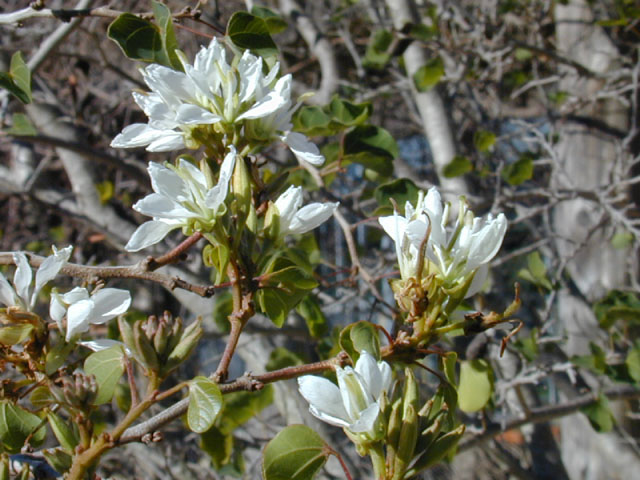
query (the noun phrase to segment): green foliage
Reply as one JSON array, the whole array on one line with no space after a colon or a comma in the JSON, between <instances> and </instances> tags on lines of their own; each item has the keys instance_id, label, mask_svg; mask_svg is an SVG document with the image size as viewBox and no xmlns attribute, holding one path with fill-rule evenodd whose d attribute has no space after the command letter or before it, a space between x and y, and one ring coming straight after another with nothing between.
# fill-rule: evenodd
<instances>
[{"instance_id":1,"label":"green foliage","mask_svg":"<svg viewBox=\"0 0 640 480\"><path fill-rule=\"evenodd\" d=\"M72 455L74 453L75 449L79 442L79 439L76 431L69 425L58 415L54 411L49 411L47 414L47 418L53 432L61 447L68 453Z\"/></svg>"},{"instance_id":2,"label":"green foliage","mask_svg":"<svg viewBox=\"0 0 640 480\"><path fill-rule=\"evenodd\" d=\"M244 49L249 49L254 53L263 57L274 56L278 54L278 49L271 36L270 24L273 25L273 21L267 22L268 18L264 18L245 12L240 11L233 14L229 20L227 26L226 33L230 40L237 46Z\"/></svg>"},{"instance_id":3,"label":"green foliage","mask_svg":"<svg viewBox=\"0 0 640 480\"><path fill-rule=\"evenodd\" d=\"M269 259L261 270L261 287L256 294L256 301L260 309L264 313L279 327L283 325L290 310L294 308L304 297L311 290L317 286L317 282L312 278L312 267L302 253L293 249L278 252Z\"/></svg>"},{"instance_id":4,"label":"green foliage","mask_svg":"<svg viewBox=\"0 0 640 480\"><path fill-rule=\"evenodd\" d=\"M306 295L296 307L296 311L304 319L310 334L314 338L322 338L328 331L328 325L327 320L318 303L317 299L312 295Z\"/></svg>"},{"instance_id":5,"label":"green foliage","mask_svg":"<svg viewBox=\"0 0 640 480\"><path fill-rule=\"evenodd\" d=\"M292 425L285 428L268 443L264 451L263 466L263 473L265 480L311 480L325 463L329 455L329 451L321 437L309 427L302 425Z\"/></svg>"},{"instance_id":6,"label":"green foliage","mask_svg":"<svg viewBox=\"0 0 640 480\"><path fill-rule=\"evenodd\" d=\"M107 30L108 37L117 43L127 57L136 60L163 65L178 70L182 70L182 65L175 52L177 45L170 10L160 2L153 1L152 5L156 24L129 13L124 13L118 16L109 26Z\"/></svg>"},{"instance_id":7,"label":"green foliage","mask_svg":"<svg viewBox=\"0 0 640 480\"><path fill-rule=\"evenodd\" d=\"M458 388L458 400L460 409L465 412L469 413L478 411L485 407L491 398L493 391L493 372L487 361L482 359L475 359L468 361L462 361L460 365L460 382Z\"/></svg>"},{"instance_id":8,"label":"green foliage","mask_svg":"<svg viewBox=\"0 0 640 480\"><path fill-rule=\"evenodd\" d=\"M31 103L32 99L31 88L31 73L28 67L24 61L21 52L18 51L13 54L11 59L9 72L0 72L0 88L4 88L25 104Z\"/></svg>"},{"instance_id":9,"label":"green foliage","mask_svg":"<svg viewBox=\"0 0 640 480\"><path fill-rule=\"evenodd\" d=\"M365 68L380 70L384 68L392 56L388 51L393 39L393 34L388 29L378 29L373 32L369 41L362 63Z\"/></svg>"},{"instance_id":10,"label":"green foliage","mask_svg":"<svg viewBox=\"0 0 640 480\"><path fill-rule=\"evenodd\" d=\"M484 130L477 130L474 135L474 144L477 150L484 153L488 152L495 144L496 140L496 135L492 132Z\"/></svg>"},{"instance_id":11,"label":"green foliage","mask_svg":"<svg viewBox=\"0 0 640 480\"><path fill-rule=\"evenodd\" d=\"M636 324L640 323L640 299L636 293L616 290L612 290L602 299L594 304L593 308L600 325L604 329L610 329L616 322L621 321L632 324Z\"/></svg>"},{"instance_id":12,"label":"green foliage","mask_svg":"<svg viewBox=\"0 0 640 480\"><path fill-rule=\"evenodd\" d=\"M581 410L587 417L592 427L599 433L610 432L613 428L615 424L615 419L611 411L607 397L601 394L599 394L597 401L593 404L582 408Z\"/></svg>"},{"instance_id":13,"label":"green foliage","mask_svg":"<svg viewBox=\"0 0 640 480\"><path fill-rule=\"evenodd\" d=\"M398 148L395 140L386 129L370 125L368 126L358 126L345 135L343 146L343 160L361 164L385 177L391 176L393 172L393 161L398 155Z\"/></svg>"},{"instance_id":14,"label":"green foliage","mask_svg":"<svg viewBox=\"0 0 640 480\"><path fill-rule=\"evenodd\" d=\"M209 244L204 247L202 251L202 256L204 264L208 267L212 267L216 270L215 283L217 284L221 283L226 277L226 270L228 265L230 252L227 245L220 243L216 243L215 245Z\"/></svg>"},{"instance_id":15,"label":"green foliage","mask_svg":"<svg viewBox=\"0 0 640 480\"><path fill-rule=\"evenodd\" d=\"M43 441L46 434L46 428L41 428L42 420L36 415L6 400L0 401L0 444L3 450L9 453L19 453L29 438L29 444L34 445L38 445Z\"/></svg>"},{"instance_id":16,"label":"green foliage","mask_svg":"<svg viewBox=\"0 0 640 480\"><path fill-rule=\"evenodd\" d=\"M319 135L328 136L339 133L350 127L364 124L368 118L371 112L371 104L367 102L363 103L354 103L341 98L336 95L332 98L331 102L323 107L315 106L307 106L303 107L297 111L293 118L294 129L309 136L315 136Z\"/></svg>"},{"instance_id":17,"label":"green foliage","mask_svg":"<svg viewBox=\"0 0 640 480\"><path fill-rule=\"evenodd\" d=\"M16 345L21 343L28 339L35 327L32 324L26 323L25 324L11 325L0 328L0 344L7 345Z\"/></svg>"},{"instance_id":18,"label":"green foliage","mask_svg":"<svg viewBox=\"0 0 640 480\"><path fill-rule=\"evenodd\" d=\"M533 159L530 155L524 154L516 161L506 165L502 171L502 177L505 181L514 186L519 185L533 177L533 169L534 171Z\"/></svg>"},{"instance_id":19,"label":"green foliage","mask_svg":"<svg viewBox=\"0 0 640 480\"><path fill-rule=\"evenodd\" d=\"M287 28L288 24L282 17L272 10L268 8L254 5L251 10L251 14L257 17L262 19L265 23L267 27L269 33L273 35L281 32Z\"/></svg>"},{"instance_id":20,"label":"green foliage","mask_svg":"<svg viewBox=\"0 0 640 480\"><path fill-rule=\"evenodd\" d=\"M95 352L88 356L84 363L84 370L87 375L94 375L98 386L98 393L94 402L95 405L100 405L109 401L112 399L116 386L123 374L125 369L124 360L125 353L123 347L119 345L116 345L107 349Z\"/></svg>"},{"instance_id":21,"label":"green foliage","mask_svg":"<svg viewBox=\"0 0 640 480\"><path fill-rule=\"evenodd\" d=\"M447 178L452 178L460 176L469 172L473 170L473 164L469 158L465 156L459 155L455 155L451 161L443 167L443 175Z\"/></svg>"},{"instance_id":22,"label":"green foliage","mask_svg":"<svg viewBox=\"0 0 640 480\"><path fill-rule=\"evenodd\" d=\"M429 90L438 84L445 72L444 63L441 57L438 56L430 60L424 65L422 66L414 73L413 78L414 83L418 91L423 92Z\"/></svg>"},{"instance_id":23,"label":"green foliage","mask_svg":"<svg viewBox=\"0 0 640 480\"><path fill-rule=\"evenodd\" d=\"M305 362L299 355L284 347L276 347L271 353L268 361L265 366L265 370L272 371L292 366L303 365Z\"/></svg>"},{"instance_id":24,"label":"green foliage","mask_svg":"<svg viewBox=\"0 0 640 480\"><path fill-rule=\"evenodd\" d=\"M12 117L12 126L7 132L8 134L18 136L33 136L37 135L37 131L35 127L26 115L21 113L14 113Z\"/></svg>"},{"instance_id":25,"label":"green foliage","mask_svg":"<svg viewBox=\"0 0 640 480\"><path fill-rule=\"evenodd\" d=\"M528 361L534 361L537 356L539 352L538 345L538 329L533 328L528 336L519 335L517 339L513 343L514 347L521 352Z\"/></svg>"},{"instance_id":26,"label":"green foliage","mask_svg":"<svg viewBox=\"0 0 640 480\"><path fill-rule=\"evenodd\" d=\"M349 335L355 351L360 354L365 351L374 357L379 361L381 359L380 350L380 342L377 328L372 323L365 321L360 321L349 325ZM359 357L359 355L355 358L351 357L355 364Z\"/></svg>"},{"instance_id":27,"label":"green foliage","mask_svg":"<svg viewBox=\"0 0 640 480\"><path fill-rule=\"evenodd\" d=\"M527 269L521 269L518 273L518 277L528 281L539 287L549 290L553 290L553 286L550 281L547 274L547 268L542 259L539 252L536 251L531 253L527 256Z\"/></svg>"},{"instance_id":28,"label":"green foliage","mask_svg":"<svg viewBox=\"0 0 640 480\"><path fill-rule=\"evenodd\" d=\"M210 429L213 425L222 408L223 402L222 394L217 384L206 377L198 376L193 379L189 384L189 401L187 413L187 424L190 429L197 433L203 433Z\"/></svg>"},{"instance_id":29,"label":"green foliage","mask_svg":"<svg viewBox=\"0 0 640 480\"><path fill-rule=\"evenodd\" d=\"M393 212L393 206L390 199L395 200L397 206L400 214L404 214L406 202L409 202L415 205L418 197L419 189L411 179L404 178L395 179L377 186L374 191L374 196L379 206L375 211L375 215L389 214Z\"/></svg>"},{"instance_id":30,"label":"green foliage","mask_svg":"<svg viewBox=\"0 0 640 480\"><path fill-rule=\"evenodd\" d=\"M635 238L632 232L625 231L619 231L613 235L611 240L611 244L614 248L619 249L626 249L632 245Z\"/></svg>"}]
</instances>

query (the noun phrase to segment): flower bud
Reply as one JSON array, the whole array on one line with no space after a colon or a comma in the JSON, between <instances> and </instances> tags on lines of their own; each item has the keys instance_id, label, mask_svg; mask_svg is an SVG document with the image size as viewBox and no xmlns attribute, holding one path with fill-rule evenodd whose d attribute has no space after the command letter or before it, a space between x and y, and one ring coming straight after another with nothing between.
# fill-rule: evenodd
<instances>
[{"instance_id":1,"label":"flower bud","mask_svg":"<svg viewBox=\"0 0 640 480\"><path fill-rule=\"evenodd\" d=\"M203 334L203 330L201 326L202 322L202 318L198 316L198 319L187 327L183 332L176 346L169 354L163 369L165 373L167 373L186 360L199 341Z\"/></svg>"}]
</instances>

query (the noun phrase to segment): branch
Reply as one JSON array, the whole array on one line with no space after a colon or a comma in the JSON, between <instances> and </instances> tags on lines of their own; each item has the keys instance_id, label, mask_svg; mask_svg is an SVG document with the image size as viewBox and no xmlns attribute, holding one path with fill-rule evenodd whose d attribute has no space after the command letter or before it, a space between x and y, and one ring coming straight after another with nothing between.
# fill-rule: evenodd
<instances>
[{"instance_id":1,"label":"branch","mask_svg":"<svg viewBox=\"0 0 640 480\"><path fill-rule=\"evenodd\" d=\"M65 264L60 271L64 274L74 277L82 278L89 283L97 283L100 279L119 278L129 278L145 280L160 284L171 291L177 288L192 292L200 296L207 298L212 296L218 287L214 286L195 285L184 280L178 277L174 277L151 271L149 271L147 259L139 264L128 266L105 267L95 266L87 266L70 263ZM15 264L12 253L8 252L0 252L0 265L11 265ZM31 266L38 267L41 265L45 258L28 252L23 252L28 256Z\"/></svg>"},{"instance_id":2,"label":"branch","mask_svg":"<svg viewBox=\"0 0 640 480\"><path fill-rule=\"evenodd\" d=\"M530 413L527 417L515 420L505 424L497 423L490 424L483 432L473 435L464 442L460 444L459 451L467 450L476 446L485 441L494 437L503 432L510 430L519 428L525 424L547 422L551 420L569 415L576 412L581 409L594 404L598 401L599 394L605 395L609 400L630 399L636 399L640 398L640 388L628 385L606 389L598 393L589 393L578 397L560 405L553 405L534 408L530 408Z\"/></svg>"}]
</instances>

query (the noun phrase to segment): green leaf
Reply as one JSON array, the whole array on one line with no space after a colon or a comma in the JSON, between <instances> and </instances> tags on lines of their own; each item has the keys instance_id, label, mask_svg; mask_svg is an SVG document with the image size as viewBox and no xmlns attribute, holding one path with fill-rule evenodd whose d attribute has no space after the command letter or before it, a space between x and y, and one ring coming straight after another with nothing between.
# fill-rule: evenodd
<instances>
[{"instance_id":1,"label":"green leaf","mask_svg":"<svg viewBox=\"0 0 640 480\"><path fill-rule=\"evenodd\" d=\"M628 353L625 362L628 372L632 379L636 382L640 382L640 342L636 342L635 346Z\"/></svg>"},{"instance_id":2,"label":"green leaf","mask_svg":"<svg viewBox=\"0 0 640 480\"><path fill-rule=\"evenodd\" d=\"M349 324L341 330L339 334L338 340L338 344L341 350L345 352L351 359L354 365L359 357L359 352L355 348L350 334L354 324Z\"/></svg>"},{"instance_id":3,"label":"green leaf","mask_svg":"<svg viewBox=\"0 0 640 480\"><path fill-rule=\"evenodd\" d=\"M267 385L258 392L239 392L228 394L224 396L225 401L222 414L218 417L218 427L223 434L229 434L238 427L261 412L265 408L273 403L273 385Z\"/></svg>"},{"instance_id":4,"label":"green leaf","mask_svg":"<svg viewBox=\"0 0 640 480\"><path fill-rule=\"evenodd\" d=\"M331 126L338 130L342 127L349 127L363 124L369 117L371 113L372 107L369 102L358 103L358 104L348 101L335 95L327 107L327 113L331 118Z\"/></svg>"},{"instance_id":5,"label":"green leaf","mask_svg":"<svg viewBox=\"0 0 640 480\"><path fill-rule=\"evenodd\" d=\"M528 269L522 269L518 272L518 276L540 287L542 287L548 290L552 290L553 286L547 276L547 268L538 251L534 251L527 256Z\"/></svg>"},{"instance_id":6,"label":"green leaf","mask_svg":"<svg viewBox=\"0 0 640 480\"><path fill-rule=\"evenodd\" d=\"M84 365L84 369L86 374L95 376L98 387L98 393L94 402L95 405L100 405L110 401L112 399L116 386L123 374L125 369L124 360L124 348L120 345L116 345L107 349L93 353L86 358Z\"/></svg>"},{"instance_id":7,"label":"green leaf","mask_svg":"<svg viewBox=\"0 0 640 480\"><path fill-rule=\"evenodd\" d=\"M215 245L207 244L202 251L202 255L205 266L214 268L216 272L215 283L218 284L224 280L226 276L226 271L229 260L229 247L220 243Z\"/></svg>"},{"instance_id":8,"label":"green leaf","mask_svg":"<svg viewBox=\"0 0 640 480\"><path fill-rule=\"evenodd\" d=\"M398 148L395 141L389 132L382 128L374 126L357 126L344 137L344 160L360 164L386 177L392 176L393 170L393 161L398 155Z\"/></svg>"},{"instance_id":9,"label":"green leaf","mask_svg":"<svg viewBox=\"0 0 640 480\"><path fill-rule=\"evenodd\" d=\"M460 383L458 387L458 402L461 410L468 413L478 411L485 407L491 398L493 391L493 373L488 363L482 359L473 359L473 360L461 362L460 373Z\"/></svg>"},{"instance_id":10,"label":"green leaf","mask_svg":"<svg viewBox=\"0 0 640 480\"><path fill-rule=\"evenodd\" d=\"M32 405L37 409L39 409L47 406L54 402L54 399L49 388L43 385L41 385L34 388L30 395L29 399Z\"/></svg>"},{"instance_id":11,"label":"green leaf","mask_svg":"<svg viewBox=\"0 0 640 480\"><path fill-rule=\"evenodd\" d=\"M603 374L607 371L606 354L603 349L593 342L590 342L591 355L574 356L570 359L573 364L579 367L585 368L599 374Z\"/></svg>"},{"instance_id":12,"label":"green leaf","mask_svg":"<svg viewBox=\"0 0 640 480\"><path fill-rule=\"evenodd\" d=\"M294 130L305 134L308 136L327 135L331 133L329 129L329 124L331 120L330 116L321 108L317 106L306 106L299 109L296 113L293 120Z\"/></svg>"},{"instance_id":13,"label":"green leaf","mask_svg":"<svg viewBox=\"0 0 640 480\"><path fill-rule=\"evenodd\" d=\"M581 410L588 418L591 425L598 433L606 432L610 432L613 428L615 424L615 419L610 409L607 397L600 393L596 402L593 404L583 408Z\"/></svg>"},{"instance_id":14,"label":"green leaf","mask_svg":"<svg viewBox=\"0 0 640 480\"><path fill-rule=\"evenodd\" d=\"M2 327L0 329L0 344L7 345L16 345L21 343L30 337L31 332L34 330L34 325L30 324L21 324L19 325L13 325Z\"/></svg>"},{"instance_id":15,"label":"green leaf","mask_svg":"<svg viewBox=\"0 0 640 480\"><path fill-rule=\"evenodd\" d=\"M202 433L211 428L222 408L223 400L220 390L217 384L211 380L202 376L197 376L189 384L189 403L187 413L187 423L189 428L196 433Z\"/></svg>"},{"instance_id":16,"label":"green leaf","mask_svg":"<svg viewBox=\"0 0 640 480\"><path fill-rule=\"evenodd\" d=\"M609 329L618 321L628 322L631 324L636 324L640 323L640 298L634 292L625 292L617 290L612 290L602 299L595 303L593 308L600 325L604 329Z\"/></svg>"},{"instance_id":17,"label":"green leaf","mask_svg":"<svg viewBox=\"0 0 640 480\"><path fill-rule=\"evenodd\" d=\"M233 451L233 435L229 433L224 433L214 426L202 434L201 433L200 444L201 448L209 455L215 469L218 470L223 466L230 462Z\"/></svg>"},{"instance_id":18,"label":"green leaf","mask_svg":"<svg viewBox=\"0 0 640 480\"><path fill-rule=\"evenodd\" d=\"M263 475L266 480L311 480L324 465L329 455L325 443L319 435L309 427L302 425L292 425L285 428L268 443L264 451L263 462Z\"/></svg>"},{"instance_id":19,"label":"green leaf","mask_svg":"<svg viewBox=\"0 0 640 480\"><path fill-rule=\"evenodd\" d=\"M494 145L496 141L496 135L492 132L484 130L477 130L474 135L474 144L477 150L481 152L488 152Z\"/></svg>"},{"instance_id":20,"label":"green leaf","mask_svg":"<svg viewBox=\"0 0 640 480\"><path fill-rule=\"evenodd\" d=\"M514 52L514 57L519 61L525 61L530 59L533 55L531 51L531 50L524 48L516 48Z\"/></svg>"},{"instance_id":21,"label":"green leaf","mask_svg":"<svg viewBox=\"0 0 640 480\"><path fill-rule=\"evenodd\" d=\"M366 52L364 58L362 59L362 63L365 68L375 69L379 70L383 69L390 59L391 55L388 51L393 39L393 35L390 30L383 29L379 29L374 31L367 46Z\"/></svg>"},{"instance_id":22,"label":"green leaf","mask_svg":"<svg viewBox=\"0 0 640 480\"><path fill-rule=\"evenodd\" d=\"M263 57L274 56L278 53L277 47L270 35L270 31L266 21L264 19L246 12L236 12L231 17L227 25L227 35L234 44L240 48L247 49Z\"/></svg>"},{"instance_id":23,"label":"green leaf","mask_svg":"<svg viewBox=\"0 0 640 480\"><path fill-rule=\"evenodd\" d=\"M352 343L356 351L360 353L366 351L373 356L379 361L381 359L380 354L380 343L378 331L372 323L365 321L360 321L353 324L349 332Z\"/></svg>"},{"instance_id":24,"label":"green leaf","mask_svg":"<svg viewBox=\"0 0 640 480\"><path fill-rule=\"evenodd\" d=\"M267 27L269 33L273 35L281 32L287 28L288 24L282 17L272 10L268 8L260 6L253 6L251 10L251 14L264 20Z\"/></svg>"},{"instance_id":25,"label":"green leaf","mask_svg":"<svg viewBox=\"0 0 640 480\"><path fill-rule=\"evenodd\" d=\"M440 435L430 446L427 450L409 470L404 478L409 478L423 470L428 468L436 464L446 457L449 453L453 452L465 430L465 425L460 425L456 429Z\"/></svg>"},{"instance_id":26,"label":"green leaf","mask_svg":"<svg viewBox=\"0 0 640 480\"><path fill-rule=\"evenodd\" d=\"M423 92L429 90L438 84L445 72L443 59L438 56L430 60L416 71L413 76L414 83L418 91Z\"/></svg>"},{"instance_id":27,"label":"green leaf","mask_svg":"<svg viewBox=\"0 0 640 480\"><path fill-rule=\"evenodd\" d=\"M38 443L42 441L46 434L46 428L41 428L34 434L36 430L42 423L41 419L34 414L20 407L13 404L6 400L0 401L0 442L3 449L10 453L18 453L25 444L26 440L31 436L32 443Z\"/></svg>"},{"instance_id":28,"label":"green leaf","mask_svg":"<svg viewBox=\"0 0 640 480\"><path fill-rule=\"evenodd\" d=\"M73 429L59 416L54 411L49 411L47 414L47 418L53 432L61 447L68 453L73 454L76 446L78 445L79 440Z\"/></svg>"},{"instance_id":29,"label":"green leaf","mask_svg":"<svg viewBox=\"0 0 640 480\"><path fill-rule=\"evenodd\" d=\"M31 73L28 67L24 61L21 52L17 51L12 55L9 72L0 72L0 88L5 88L23 103L26 104L31 103L32 99L31 92Z\"/></svg>"},{"instance_id":30,"label":"green leaf","mask_svg":"<svg viewBox=\"0 0 640 480\"><path fill-rule=\"evenodd\" d=\"M391 199L395 200L401 214L404 214L404 209L407 201L415 206L419 193L419 189L412 180L405 178L399 178L383 184L375 188L374 193L374 197L380 207L392 207Z\"/></svg>"},{"instance_id":31,"label":"green leaf","mask_svg":"<svg viewBox=\"0 0 640 480\"><path fill-rule=\"evenodd\" d=\"M172 67L172 63L164 46L163 37L163 32L161 28L149 21L136 16L130 13L123 13L116 18L109 26L107 32L108 37L117 43L128 58Z\"/></svg>"},{"instance_id":32,"label":"green leaf","mask_svg":"<svg viewBox=\"0 0 640 480\"><path fill-rule=\"evenodd\" d=\"M530 155L524 154L518 160L513 163L506 165L502 171L502 176L505 181L514 186L519 185L533 177L534 166L533 163L533 159Z\"/></svg>"},{"instance_id":33,"label":"green leaf","mask_svg":"<svg viewBox=\"0 0 640 480\"><path fill-rule=\"evenodd\" d=\"M160 28L160 33L163 49L169 61L168 66L172 67L177 70L183 70L183 67L176 52L178 46L173 26L173 20L170 9L160 2L154 0L152 3L152 7L155 19Z\"/></svg>"},{"instance_id":34,"label":"green leaf","mask_svg":"<svg viewBox=\"0 0 640 480\"><path fill-rule=\"evenodd\" d=\"M311 295L307 295L296 307L296 311L304 319L310 334L314 338L322 338L328 331L328 325L327 320L318 303L315 297Z\"/></svg>"},{"instance_id":35,"label":"green leaf","mask_svg":"<svg viewBox=\"0 0 640 480\"><path fill-rule=\"evenodd\" d=\"M538 329L534 327L531 331L529 336L520 336L515 340L514 344L515 348L519 350L524 356L528 361L533 361L537 356L539 352L538 345Z\"/></svg>"},{"instance_id":36,"label":"green leaf","mask_svg":"<svg viewBox=\"0 0 640 480\"><path fill-rule=\"evenodd\" d=\"M447 178L453 178L467 173L473 170L473 165L471 161L468 157L460 155L455 155L449 163L443 167L443 175Z\"/></svg>"},{"instance_id":37,"label":"green leaf","mask_svg":"<svg viewBox=\"0 0 640 480\"><path fill-rule=\"evenodd\" d=\"M37 135L37 131L35 127L26 115L21 113L14 113L12 117L12 126L7 132L8 134L18 136L33 136Z\"/></svg>"},{"instance_id":38,"label":"green leaf","mask_svg":"<svg viewBox=\"0 0 640 480\"><path fill-rule=\"evenodd\" d=\"M627 248L632 245L635 237L631 232L621 231L614 234L611 240L611 244L613 248L622 250Z\"/></svg>"},{"instance_id":39,"label":"green leaf","mask_svg":"<svg viewBox=\"0 0 640 480\"><path fill-rule=\"evenodd\" d=\"M105 181L97 183L95 186L98 193L101 204L105 204L113 197L114 193L114 183L108 180Z\"/></svg>"},{"instance_id":40,"label":"green leaf","mask_svg":"<svg viewBox=\"0 0 640 480\"><path fill-rule=\"evenodd\" d=\"M49 450L43 450L42 453L44 457L52 467L55 470L59 473L62 474L66 473L72 466L72 456L67 453L63 450L59 448Z\"/></svg>"},{"instance_id":41,"label":"green leaf","mask_svg":"<svg viewBox=\"0 0 640 480\"><path fill-rule=\"evenodd\" d=\"M423 23L412 24L410 29L408 35L413 38L424 42L428 42L438 35L439 30L435 21L431 27Z\"/></svg>"},{"instance_id":42,"label":"green leaf","mask_svg":"<svg viewBox=\"0 0 640 480\"><path fill-rule=\"evenodd\" d=\"M271 353L268 361L264 368L268 371L272 371L288 367L300 365L304 364L304 360L299 355L284 347L276 347Z\"/></svg>"}]
</instances>

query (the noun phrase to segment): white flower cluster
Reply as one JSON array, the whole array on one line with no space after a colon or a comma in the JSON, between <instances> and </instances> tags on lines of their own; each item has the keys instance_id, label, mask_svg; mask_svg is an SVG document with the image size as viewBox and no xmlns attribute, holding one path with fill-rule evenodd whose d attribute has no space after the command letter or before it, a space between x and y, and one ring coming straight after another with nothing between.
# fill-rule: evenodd
<instances>
[{"instance_id":1,"label":"white flower cluster","mask_svg":"<svg viewBox=\"0 0 640 480\"><path fill-rule=\"evenodd\" d=\"M146 146L148 151L159 152L185 148L197 148L201 145L202 127L214 126L212 132L219 137L232 133L235 126L240 127L242 136L265 145L279 139L287 145L299 160L320 166L324 160L317 147L302 134L290 131L292 127L291 118L298 106L291 101L291 74L276 79L279 69L278 63L265 75L263 71L263 60L247 51L229 64L226 59L225 47L214 38L208 48L202 47L191 66L183 54L179 54L185 72L177 71L164 66L153 64L141 70L144 81L150 89L150 93L133 92L133 98L149 118L147 125L138 123L127 126L111 143L112 147L130 148Z\"/></svg>"},{"instance_id":2,"label":"white flower cluster","mask_svg":"<svg viewBox=\"0 0 640 480\"><path fill-rule=\"evenodd\" d=\"M436 188L432 187L425 196L421 191L415 208L407 201L405 208L405 217L396 212L391 216L381 217L379 221L385 231L394 240L402 279L414 278L421 267L419 260L425 256L447 287L466 280L470 274L476 274L467 293L467 297L477 293L486 277L488 263L497 253L502 243L507 227L506 217L501 213L496 217L490 214L485 218L474 217L473 212L468 209L464 201L461 201L459 213L455 225L449 227L449 205L444 205Z\"/></svg>"}]
</instances>

